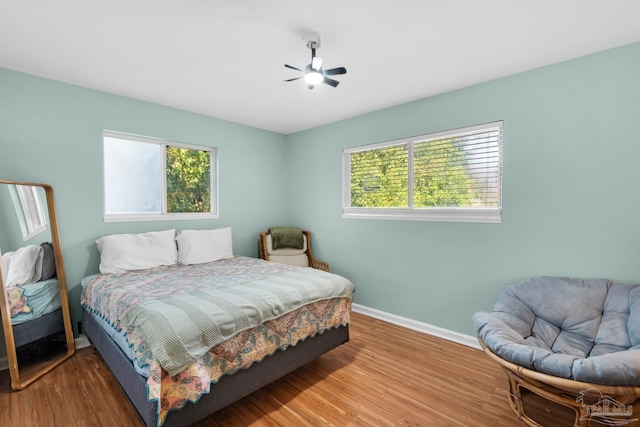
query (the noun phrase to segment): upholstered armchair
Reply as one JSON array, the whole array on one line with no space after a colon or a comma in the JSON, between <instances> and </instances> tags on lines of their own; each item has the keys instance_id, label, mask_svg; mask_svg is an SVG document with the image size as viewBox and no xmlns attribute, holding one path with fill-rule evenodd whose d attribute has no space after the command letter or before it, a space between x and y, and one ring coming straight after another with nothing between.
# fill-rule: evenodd
<instances>
[{"instance_id":1,"label":"upholstered armchair","mask_svg":"<svg viewBox=\"0 0 640 427\"><path fill-rule=\"evenodd\" d=\"M259 257L267 261L278 262L291 265L295 265L301 267L310 267L329 272L329 263L318 260L313 256L311 248L311 232L303 230L303 245L302 249L294 248L282 248L274 249L272 235L268 232L261 232L259 238Z\"/></svg>"}]
</instances>

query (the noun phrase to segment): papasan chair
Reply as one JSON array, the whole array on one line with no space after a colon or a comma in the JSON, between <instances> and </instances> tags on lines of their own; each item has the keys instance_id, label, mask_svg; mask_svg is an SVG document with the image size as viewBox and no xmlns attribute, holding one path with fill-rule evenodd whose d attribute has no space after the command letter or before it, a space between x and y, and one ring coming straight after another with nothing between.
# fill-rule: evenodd
<instances>
[{"instance_id":1,"label":"papasan chair","mask_svg":"<svg viewBox=\"0 0 640 427\"><path fill-rule=\"evenodd\" d=\"M592 421L604 425L640 425L640 318L640 285L623 284L601 279L595 280L555 277L537 277L509 285L500 291L492 313L478 312L473 318L480 343L488 355L505 369L509 383L508 401L518 418L531 426L541 425L524 412L522 394L526 389L544 398L572 409L575 414L574 426L589 426Z\"/></svg>"}]
</instances>

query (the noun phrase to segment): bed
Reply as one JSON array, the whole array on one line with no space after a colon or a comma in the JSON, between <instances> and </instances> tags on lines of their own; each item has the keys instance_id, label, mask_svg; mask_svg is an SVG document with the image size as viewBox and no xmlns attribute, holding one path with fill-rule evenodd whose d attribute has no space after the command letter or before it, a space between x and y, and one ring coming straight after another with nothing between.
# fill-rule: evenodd
<instances>
[{"instance_id":1,"label":"bed","mask_svg":"<svg viewBox=\"0 0 640 427\"><path fill-rule=\"evenodd\" d=\"M178 256L170 256L160 265L115 273L101 267L101 273L82 279L83 330L120 384L146 426L186 426L219 410L349 340L349 324L353 284L341 276L309 268L303 268L232 255L230 248L216 254L215 248L196 248L178 235ZM110 257L106 241L98 242L103 260ZM131 262L119 252L131 242L119 247L118 258ZM202 253L215 254L214 259L202 258ZM191 252L197 259L188 256L188 249L198 249Z\"/></svg>"},{"instance_id":2,"label":"bed","mask_svg":"<svg viewBox=\"0 0 640 427\"><path fill-rule=\"evenodd\" d=\"M15 346L19 348L36 341L43 339L47 337L64 333L64 323L62 319L62 313L58 280L54 278L24 285L18 291L24 299L24 310L17 313L12 318Z\"/></svg>"}]
</instances>

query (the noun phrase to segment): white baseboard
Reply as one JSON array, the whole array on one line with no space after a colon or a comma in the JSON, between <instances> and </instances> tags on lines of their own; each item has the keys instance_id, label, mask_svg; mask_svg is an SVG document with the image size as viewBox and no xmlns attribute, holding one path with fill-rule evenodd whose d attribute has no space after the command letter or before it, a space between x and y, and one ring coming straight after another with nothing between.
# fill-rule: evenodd
<instances>
[{"instance_id":1,"label":"white baseboard","mask_svg":"<svg viewBox=\"0 0 640 427\"><path fill-rule=\"evenodd\" d=\"M75 339L75 346L76 350L90 346L90 343L88 339L84 335L80 335L79 337ZM4 357L0 357L0 371L7 370L8 370L8 360L6 356L2 356Z\"/></svg>"},{"instance_id":2,"label":"white baseboard","mask_svg":"<svg viewBox=\"0 0 640 427\"><path fill-rule=\"evenodd\" d=\"M418 321L393 314L358 304L352 303L352 311L360 313L404 327L460 344L477 349L481 349L478 341L476 337L463 334Z\"/></svg>"},{"instance_id":3,"label":"white baseboard","mask_svg":"<svg viewBox=\"0 0 640 427\"><path fill-rule=\"evenodd\" d=\"M84 334L82 334L77 338L75 340L75 346L76 350L79 349L83 348L88 347L91 345L88 339Z\"/></svg>"}]
</instances>

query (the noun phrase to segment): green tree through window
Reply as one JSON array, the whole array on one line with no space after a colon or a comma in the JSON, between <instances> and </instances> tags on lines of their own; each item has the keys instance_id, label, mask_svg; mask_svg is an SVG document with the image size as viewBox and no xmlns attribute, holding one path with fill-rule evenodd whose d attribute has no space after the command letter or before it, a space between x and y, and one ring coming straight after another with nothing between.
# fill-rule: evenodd
<instances>
[{"instance_id":1,"label":"green tree through window","mask_svg":"<svg viewBox=\"0 0 640 427\"><path fill-rule=\"evenodd\" d=\"M210 157L209 152L186 148L172 147L166 147L167 169L167 213L209 212L211 204L210 179Z\"/></svg>"},{"instance_id":2,"label":"green tree through window","mask_svg":"<svg viewBox=\"0 0 640 427\"><path fill-rule=\"evenodd\" d=\"M474 180L466 170L467 164L465 152L459 141L450 138L415 144L413 148L414 167L413 207L437 207L472 206L474 199ZM351 207L368 207L405 208L409 206L408 171L408 144L398 146L353 153L351 157Z\"/></svg>"},{"instance_id":3,"label":"green tree through window","mask_svg":"<svg viewBox=\"0 0 640 427\"><path fill-rule=\"evenodd\" d=\"M351 206L356 207L408 207L408 157L406 145L353 153L351 159Z\"/></svg>"},{"instance_id":4,"label":"green tree through window","mask_svg":"<svg viewBox=\"0 0 640 427\"><path fill-rule=\"evenodd\" d=\"M474 198L474 181L467 171L467 158L460 140L449 138L414 144L414 207L449 207L472 206Z\"/></svg>"}]
</instances>

